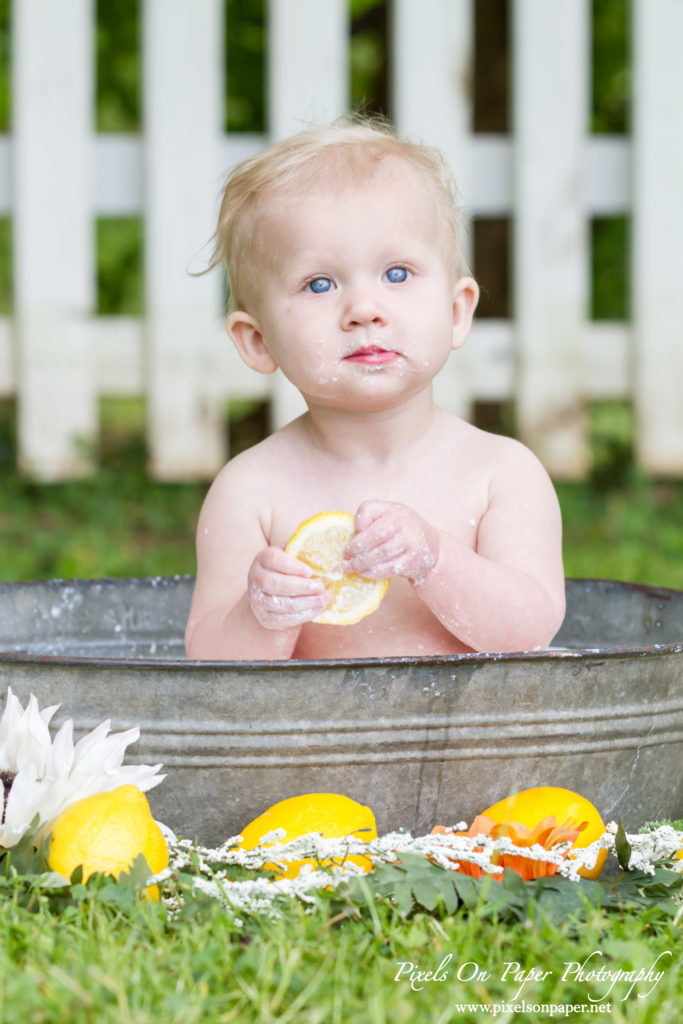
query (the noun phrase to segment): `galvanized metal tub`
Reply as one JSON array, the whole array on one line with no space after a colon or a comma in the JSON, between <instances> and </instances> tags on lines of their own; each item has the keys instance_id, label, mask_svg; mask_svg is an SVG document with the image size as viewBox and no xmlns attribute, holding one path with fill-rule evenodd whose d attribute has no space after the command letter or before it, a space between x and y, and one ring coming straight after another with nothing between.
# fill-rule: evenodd
<instances>
[{"instance_id":1,"label":"galvanized metal tub","mask_svg":"<svg viewBox=\"0 0 683 1024\"><path fill-rule=\"evenodd\" d=\"M178 578L0 584L0 696L10 686L25 701L34 692L41 706L62 702L54 723L71 716L80 734L111 717L113 730L140 725L141 737L127 760L165 764L169 777L149 795L155 815L183 834L213 845L238 832L250 819L281 798L304 792L339 791L373 807L381 833L402 826L421 833L436 824L466 820L511 791L535 785L567 786L593 800L606 820L621 818L629 829L648 819L683 814L683 592L609 581L569 580L567 617L549 652L307 662L188 662L183 655L182 635L194 581Z\"/></svg>"}]
</instances>

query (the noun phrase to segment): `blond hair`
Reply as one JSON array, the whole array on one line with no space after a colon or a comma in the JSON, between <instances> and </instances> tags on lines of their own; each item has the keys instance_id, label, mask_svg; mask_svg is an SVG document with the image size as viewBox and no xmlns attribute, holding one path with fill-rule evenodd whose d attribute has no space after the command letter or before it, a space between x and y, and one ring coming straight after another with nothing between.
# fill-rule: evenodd
<instances>
[{"instance_id":1,"label":"blond hair","mask_svg":"<svg viewBox=\"0 0 683 1024\"><path fill-rule=\"evenodd\" d=\"M442 214L455 276L460 276L466 270L460 239L460 217L457 188L450 168L438 150L403 138L385 121L347 116L325 126L309 129L274 144L259 154L240 163L228 174L224 187L209 270L224 262L227 270L231 309L245 308L245 279L256 247L257 225L267 200L280 196L304 195L315 187L351 184L370 179L385 161L392 160L421 177L433 193Z\"/></svg>"}]
</instances>

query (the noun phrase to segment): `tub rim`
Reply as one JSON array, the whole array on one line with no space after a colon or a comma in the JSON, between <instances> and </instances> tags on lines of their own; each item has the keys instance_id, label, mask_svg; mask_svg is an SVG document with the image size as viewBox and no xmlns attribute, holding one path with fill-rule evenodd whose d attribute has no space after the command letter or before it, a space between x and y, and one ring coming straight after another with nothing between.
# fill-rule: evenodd
<instances>
[{"instance_id":1,"label":"tub rim","mask_svg":"<svg viewBox=\"0 0 683 1024\"><path fill-rule=\"evenodd\" d=\"M414 656L392 656L368 658L316 659L230 660L139 657L92 657L63 654L47 655L24 652L0 650L0 665L29 664L84 667L89 666L119 668L164 669L197 673L204 670L311 671L332 667L346 669L405 667L419 665L449 665L531 661L588 660L654 656L683 652L683 635L680 641L646 645L579 648L565 648L504 652L473 652L458 654ZM97 577L87 578L10 581L0 582L0 594L9 588L22 588L45 584L65 587L84 584L88 586L147 583L153 588L195 579L189 575L179 574L167 576L139 577ZM605 578L581 577L567 577L566 581L581 586L597 586L612 585L643 592L653 599L671 600L674 596L683 599L683 590Z\"/></svg>"}]
</instances>

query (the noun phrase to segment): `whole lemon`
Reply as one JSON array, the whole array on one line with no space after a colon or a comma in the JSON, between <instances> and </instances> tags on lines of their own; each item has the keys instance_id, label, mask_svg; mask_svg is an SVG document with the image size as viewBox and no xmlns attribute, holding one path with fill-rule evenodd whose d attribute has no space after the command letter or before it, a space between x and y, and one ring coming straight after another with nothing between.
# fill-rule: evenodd
<instances>
[{"instance_id":1,"label":"whole lemon","mask_svg":"<svg viewBox=\"0 0 683 1024\"><path fill-rule=\"evenodd\" d=\"M169 864L168 849L162 833L152 816L148 801L140 789L133 785L125 785L111 791L95 794L72 803L56 820L52 833L49 854L49 863L52 869L69 878L76 867L82 865L84 882L93 872L101 872L118 877L119 873L128 869L139 854L143 854L152 872L157 874ZM145 891L149 899L159 900L158 886L151 886Z\"/></svg>"},{"instance_id":2,"label":"whole lemon","mask_svg":"<svg viewBox=\"0 0 683 1024\"><path fill-rule=\"evenodd\" d=\"M560 825L569 818L588 823L587 828L580 832L574 843L574 847L586 847L601 836L605 831L604 823L599 813L593 804L585 798L571 790L559 787L547 786L527 789L512 795L496 803L481 813L498 824L516 821L530 829L545 817L554 815ZM579 873L584 877L594 879L600 875L607 855L607 850L600 850L595 867L591 870L581 868Z\"/></svg>"},{"instance_id":3,"label":"whole lemon","mask_svg":"<svg viewBox=\"0 0 683 1024\"><path fill-rule=\"evenodd\" d=\"M343 795L331 793L311 793L288 798L276 803L251 822L241 831L242 840L238 847L248 851L258 846L262 836L276 829L282 829L286 832L283 841L289 841L312 832L322 833L324 838L340 838L351 836L366 840L375 839L377 835L375 818L371 809ZM316 866L317 862L310 858L289 862L282 868L272 863L264 864L265 868L276 870L285 878L296 878L304 864ZM372 861L361 855L349 855L345 860L354 862L368 871L372 869Z\"/></svg>"}]
</instances>

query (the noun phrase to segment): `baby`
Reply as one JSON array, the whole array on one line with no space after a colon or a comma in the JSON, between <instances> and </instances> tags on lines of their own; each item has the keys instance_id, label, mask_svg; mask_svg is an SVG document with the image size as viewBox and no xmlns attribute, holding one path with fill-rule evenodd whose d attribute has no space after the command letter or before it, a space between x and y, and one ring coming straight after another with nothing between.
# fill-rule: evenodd
<instances>
[{"instance_id":1,"label":"baby","mask_svg":"<svg viewBox=\"0 0 683 1024\"><path fill-rule=\"evenodd\" d=\"M231 294L227 331L246 365L265 375L280 369L304 397L308 412L226 464L210 489L200 515L197 534L197 580L186 633L187 656L194 659L308 659L415 656L536 649L548 644L563 621L564 599L560 514L553 486L537 459L519 442L478 429L434 404L432 382L452 351L464 344L478 299L478 284L464 269L454 188L439 153L405 140L383 125L345 121L291 137L238 166L227 180L220 213L214 264L226 260ZM306 565L283 551L286 542L302 521L328 509L354 514L356 530L345 550L344 569L370 579L392 579L379 610L350 626L322 625L312 621L329 603L329 593Z\"/></svg>"}]
</instances>

